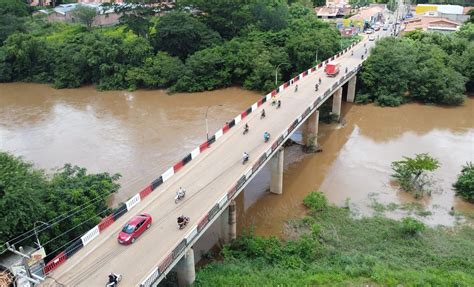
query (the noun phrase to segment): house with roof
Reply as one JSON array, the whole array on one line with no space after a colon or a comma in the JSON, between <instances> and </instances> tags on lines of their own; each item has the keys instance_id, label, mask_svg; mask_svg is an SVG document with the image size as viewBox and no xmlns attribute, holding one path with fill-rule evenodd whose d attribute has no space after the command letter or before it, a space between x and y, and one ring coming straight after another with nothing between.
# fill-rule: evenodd
<instances>
[{"instance_id":1,"label":"house with roof","mask_svg":"<svg viewBox=\"0 0 474 287\"><path fill-rule=\"evenodd\" d=\"M113 25L119 22L120 14L115 12L113 9L108 9L101 7L100 3L74 3L70 4L62 4L55 7L51 9L43 9L38 11L37 13L45 14L48 21L52 22L59 21L76 23L78 19L75 19L73 11L80 5L89 7L97 10L97 15L94 19L92 26L102 26Z\"/></svg>"},{"instance_id":2,"label":"house with roof","mask_svg":"<svg viewBox=\"0 0 474 287\"><path fill-rule=\"evenodd\" d=\"M441 32L448 33L457 31L461 25L459 22L454 21L441 17L421 16L417 16L413 18L405 21L405 26L404 33L416 30L436 32Z\"/></svg>"}]
</instances>

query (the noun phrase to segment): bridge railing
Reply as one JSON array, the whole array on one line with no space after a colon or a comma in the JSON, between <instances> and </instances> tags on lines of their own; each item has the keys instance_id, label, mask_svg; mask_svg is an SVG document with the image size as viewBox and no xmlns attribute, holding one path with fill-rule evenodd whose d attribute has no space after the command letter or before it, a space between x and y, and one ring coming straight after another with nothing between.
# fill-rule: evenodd
<instances>
[{"instance_id":1,"label":"bridge railing","mask_svg":"<svg viewBox=\"0 0 474 287\"><path fill-rule=\"evenodd\" d=\"M183 167L202 153L233 127L254 111L258 109L264 103L305 77L319 69L329 62L339 57L351 49L361 41L359 40L337 54L313 67L304 71L261 98L260 100L238 115L212 136L193 150L181 160L167 170L138 193L116 209L112 214L102 219L100 223L80 237L76 238L65 250L57 255L44 266L44 273L47 274L57 268L83 247L89 244L102 233L105 229L111 225L127 212L136 206L160 186L167 181ZM200 221L188 238L178 244L170 255L163 259L161 263L150 272L146 279L142 282L141 286L148 286L166 270L178 255L177 251L185 248L187 243L203 230L203 229L210 221L247 181L250 177L273 152L274 148L266 152L258 161L256 165L246 173L243 177L238 180L236 184ZM301 121L306 116L302 115L289 127L285 134L280 137L272 146L272 148L281 144ZM322 98L318 98L311 106L311 110L306 112L311 112L319 102L326 99L335 88L331 86L331 90L325 91Z\"/></svg>"}]
</instances>

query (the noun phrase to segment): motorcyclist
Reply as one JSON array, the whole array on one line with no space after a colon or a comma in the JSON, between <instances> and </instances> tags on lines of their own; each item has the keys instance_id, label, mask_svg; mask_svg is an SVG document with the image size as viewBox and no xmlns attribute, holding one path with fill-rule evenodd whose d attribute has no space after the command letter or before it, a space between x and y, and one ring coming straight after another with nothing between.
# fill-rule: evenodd
<instances>
[{"instance_id":1,"label":"motorcyclist","mask_svg":"<svg viewBox=\"0 0 474 287\"><path fill-rule=\"evenodd\" d=\"M277 108L280 108L281 106L281 100L278 100L277 104Z\"/></svg>"},{"instance_id":2,"label":"motorcyclist","mask_svg":"<svg viewBox=\"0 0 474 287\"><path fill-rule=\"evenodd\" d=\"M322 81L320 77L318 80L319 85L320 84L321 84Z\"/></svg>"},{"instance_id":3,"label":"motorcyclist","mask_svg":"<svg viewBox=\"0 0 474 287\"><path fill-rule=\"evenodd\" d=\"M296 83L295 87L295 91L296 93L298 89L298 85Z\"/></svg>"},{"instance_id":4,"label":"motorcyclist","mask_svg":"<svg viewBox=\"0 0 474 287\"><path fill-rule=\"evenodd\" d=\"M266 130L264 133L264 140L267 141L269 140L270 136L270 135Z\"/></svg>"},{"instance_id":5,"label":"motorcyclist","mask_svg":"<svg viewBox=\"0 0 474 287\"><path fill-rule=\"evenodd\" d=\"M265 118L266 114L265 113L265 109L263 109L261 113L261 118Z\"/></svg>"},{"instance_id":6,"label":"motorcyclist","mask_svg":"<svg viewBox=\"0 0 474 287\"><path fill-rule=\"evenodd\" d=\"M352 57L354 53L354 52L352 49L351 54Z\"/></svg>"},{"instance_id":7,"label":"motorcyclist","mask_svg":"<svg viewBox=\"0 0 474 287\"><path fill-rule=\"evenodd\" d=\"M318 91L319 85L317 83L315 86L315 91Z\"/></svg>"},{"instance_id":8,"label":"motorcyclist","mask_svg":"<svg viewBox=\"0 0 474 287\"><path fill-rule=\"evenodd\" d=\"M349 72L348 71L348 67L345 68L345 73Z\"/></svg>"},{"instance_id":9,"label":"motorcyclist","mask_svg":"<svg viewBox=\"0 0 474 287\"><path fill-rule=\"evenodd\" d=\"M247 123L246 123L244 127L244 133L247 133L249 131L249 127Z\"/></svg>"},{"instance_id":10,"label":"motorcyclist","mask_svg":"<svg viewBox=\"0 0 474 287\"><path fill-rule=\"evenodd\" d=\"M249 154L246 152L244 152L243 155L243 161L246 162L249 158Z\"/></svg>"},{"instance_id":11,"label":"motorcyclist","mask_svg":"<svg viewBox=\"0 0 474 287\"><path fill-rule=\"evenodd\" d=\"M183 215L182 215L177 218L177 222L179 226L179 228L183 228L186 224L188 219Z\"/></svg>"},{"instance_id":12,"label":"motorcyclist","mask_svg":"<svg viewBox=\"0 0 474 287\"><path fill-rule=\"evenodd\" d=\"M177 194L178 198L184 197L184 196L186 192L186 190L184 188L180 187L176 194Z\"/></svg>"},{"instance_id":13,"label":"motorcyclist","mask_svg":"<svg viewBox=\"0 0 474 287\"><path fill-rule=\"evenodd\" d=\"M114 284L111 286L116 286L118 282L118 280L117 282L118 276L113 273L111 273L108 275L109 279L109 284Z\"/></svg>"}]
</instances>

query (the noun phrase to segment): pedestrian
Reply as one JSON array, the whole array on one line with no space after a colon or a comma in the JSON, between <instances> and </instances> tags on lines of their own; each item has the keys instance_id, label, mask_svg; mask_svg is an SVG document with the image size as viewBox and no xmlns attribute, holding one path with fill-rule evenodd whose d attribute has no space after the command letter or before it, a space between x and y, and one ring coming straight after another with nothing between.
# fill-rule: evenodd
<instances>
[{"instance_id":1,"label":"pedestrian","mask_svg":"<svg viewBox=\"0 0 474 287\"><path fill-rule=\"evenodd\" d=\"M277 107L277 109L281 107L281 100L278 100Z\"/></svg>"}]
</instances>

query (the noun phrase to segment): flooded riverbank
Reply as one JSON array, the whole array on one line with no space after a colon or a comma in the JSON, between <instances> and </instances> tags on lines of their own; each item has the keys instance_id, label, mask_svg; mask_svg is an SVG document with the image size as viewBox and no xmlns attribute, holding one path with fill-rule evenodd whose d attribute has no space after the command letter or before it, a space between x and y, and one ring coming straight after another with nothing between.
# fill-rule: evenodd
<instances>
[{"instance_id":1,"label":"flooded riverbank","mask_svg":"<svg viewBox=\"0 0 474 287\"><path fill-rule=\"evenodd\" d=\"M410 214L431 225L441 224L451 226L460 218L449 214L452 206L456 211L474 213L474 206L455 197L451 187L460 172L462 165L469 161L474 161L474 100L471 96L463 106L450 108L413 104L406 105L396 108L382 108L371 105L360 106L344 103L343 124L320 125L318 140L323 148L323 152L304 156L300 161L299 147L291 147L285 156L286 166L283 195L269 194L262 183L251 183L246 190L240 208L240 228L254 225L256 235L283 235L285 221L303 216L306 212L301 202L307 193L316 190L322 191L331 203L341 206L349 204L356 215L370 215L383 210L387 216L397 218ZM403 157L426 152L437 158L442 165L433 175L436 180L432 196L418 202L410 195L401 191L391 184L391 162ZM269 178L268 174L265 180L268 186ZM385 207L392 202L389 209Z\"/></svg>"}]
</instances>

